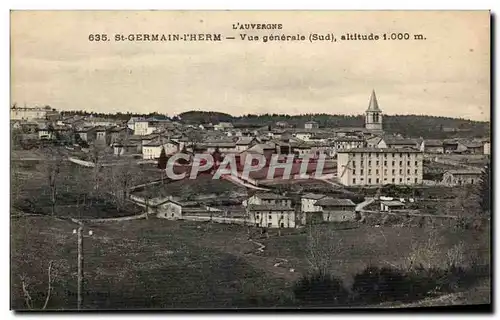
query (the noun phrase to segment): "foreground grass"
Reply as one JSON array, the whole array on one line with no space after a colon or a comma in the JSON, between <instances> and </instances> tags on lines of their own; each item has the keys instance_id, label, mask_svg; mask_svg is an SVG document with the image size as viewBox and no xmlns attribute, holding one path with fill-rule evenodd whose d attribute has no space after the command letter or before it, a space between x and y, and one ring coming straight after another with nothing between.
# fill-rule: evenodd
<instances>
[{"instance_id":1,"label":"foreground grass","mask_svg":"<svg viewBox=\"0 0 500 320\"><path fill-rule=\"evenodd\" d=\"M89 226L94 232L93 236L85 239L84 247L85 257L85 288L84 307L91 309L122 308L126 309L159 308L203 308L245 306L250 307L262 302L260 296L279 295L284 283L280 278L270 278L250 265L239 256L218 250L216 245L206 244L194 235L205 231L195 228L186 228L179 223L160 220L143 220L122 224ZM58 275L54 284L54 291L47 309L76 309L76 248L76 236L71 232L75 225L62 221L56 221L52 219L32 217L12 220L12 287L11 302L14 309L25 308L19 275L26 275L32 283L30 295L42 305L45 296L48 264L51 259L57 265Z\"/></svg>"},{"instance_id":2,"label":"foreground grass","mask_svg":"<svg viewBox=\"0 0 500 320\"><path fill-rule=\"evenodd\" d=\"M197 308L216 308L294 306L292 286L300 276L308 271L307 252L307 234L299 231L286 232L280 237L273 233L270 238L255 235L254 239L266 246L264 253L256 253L256 245L248 241L247 229L241 226L195 223L151 219L118 223L88 225L94 231L93 237L86 237L84 245L85 259L85 285L84 308L91 309ZM30 283L30 293L40 308L45 298L48 262L54 261L58 274L54 284L54 290L47 309L76 309L76 260L77 254L76 235L72 234L75 225L65 221L55 220L48 217L26 217L11 220L11 304L14 309L25 308L20 276L26 276ZM341 278L348 287L354 275L370 264L377 264L382 266L401 265L414 243L425 243L429 237L428 231L418 228L362 227L356 228L339 228L334 233L334 241L339 242L341 250L336 253L336 263L332 273ZM484 258L489 257L489 232L442 230L443 240L437 244L440 252L445 252L460 240L465 241ZM475 301L490 302L484 295L474 295ZM279 266L274 266L281 258L288 261ZM473 297L464 292L462 302ZM322 228L336 228L325 224Z\"/></svg>"}]
</instances>

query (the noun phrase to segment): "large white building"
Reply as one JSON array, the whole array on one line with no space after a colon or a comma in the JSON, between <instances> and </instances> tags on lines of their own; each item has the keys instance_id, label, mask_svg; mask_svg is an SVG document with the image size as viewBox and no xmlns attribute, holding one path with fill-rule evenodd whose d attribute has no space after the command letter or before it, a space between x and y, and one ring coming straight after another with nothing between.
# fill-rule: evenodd
<instances>
[{"instance_id":1,"label":"large white building","mask_svg":"<svg viewBox=\"0 0 500 320\"><path fill-rule=\"evenodd\" d=\"M340 182L347 186L360 185L381 185L385 184L408 185L413 185L422 183L423 171L423 153L415 149L394 149L386 148L382 149L376 148L354 148L356 149L338 150L337 167L337 174Z\"/></svg>"},{"instance_id":2,"label":"large white building","mask_svg":"<svg viewBox=\"0 0 500 320\"><path fill-rule=\"evenodd\" d=\"M21 107L13 106L10 110L10 120L25 120L46 119L51 116L56 116L59 114L56 110L49 107Z\"/></svg>"}]
</instances>

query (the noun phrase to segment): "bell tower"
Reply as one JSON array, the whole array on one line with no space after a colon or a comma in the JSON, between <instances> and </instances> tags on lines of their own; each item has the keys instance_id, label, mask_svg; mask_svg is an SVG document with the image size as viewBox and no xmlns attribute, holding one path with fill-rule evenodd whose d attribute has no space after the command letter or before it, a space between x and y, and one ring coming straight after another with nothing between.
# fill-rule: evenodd
<instances>
[{"instance_id":1,"label":"bell tower","mask_svg":"<svg viewBox=\"0 0 500 320\"><path fill-rule=\"evenodd\" d=\"M370 99L369 106L365 113L365 128L369 130L380 131L384 130L383 129L382 122L382 112L379 107L378 104L375 92L373 89Z\"/></svg>"}]
</instances>

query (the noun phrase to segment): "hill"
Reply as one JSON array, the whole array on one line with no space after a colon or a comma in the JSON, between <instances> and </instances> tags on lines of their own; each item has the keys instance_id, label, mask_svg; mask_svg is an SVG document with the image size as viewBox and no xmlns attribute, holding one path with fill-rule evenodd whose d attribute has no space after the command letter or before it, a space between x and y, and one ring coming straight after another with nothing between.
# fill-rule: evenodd
<instances>
[{"instance_id":1,"label":"hill","mask_svg":"<svg viewBox=\"0 0 500 320\"><path fill-rule=\"evenodd\" d=\"M420 115L386 115L384 118L384 129L387 133L394 134L401 134L408 137L421 137L429 139L464 138L484 137L490 135L490 123L470 120L445 117L440 117ZM251 127L255 127L267 125L271 125L279 121L283 121L294 127L303 128L305 122L313 120L319 123L320 128L353 127L360 127L364 126L364 116L360 115L356 116L342 115L318 114L291 115L271 114L258 115L250 114L243 116L236 117L225 113L216 112L194 111L189 111L179 115L184 123L205 123L232 122L238 127L243 125Z\"/></svg>"}]
</instances>

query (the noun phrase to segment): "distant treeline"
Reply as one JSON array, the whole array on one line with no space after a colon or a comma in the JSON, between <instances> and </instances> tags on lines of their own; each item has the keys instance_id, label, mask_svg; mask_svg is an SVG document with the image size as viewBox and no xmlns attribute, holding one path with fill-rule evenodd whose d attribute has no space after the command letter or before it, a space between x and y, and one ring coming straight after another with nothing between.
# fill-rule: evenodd
<instances>
[{"instance_id":1,"label":"distant treeline","mask_svg":"<svg viewBox=\"0 0 500 320\"><path fill-rule=\"evenodd\" d=\"M307 114L299 115L267 114L258 115L250 114L242 116L235 116L225 113L209 111L189 111L180 114L176 117L170 118L157 112L145 114L133 113L120 113L110 114L80 111L64 111L62 116L79 115L92 115L98 117L109 117L123 120L127 120L131 117L146 117L167 118L175 121L180 119L185 124L216 124L220 122L231 122L237 127L258 127L268 125L273 125L277 122L285 122L292 127L303 128L305 122L312 120L316 121L320 128L354 127L364 127L364 115L356 115ZM465 138L485 137L490 135L490 122L485 122L454 118L419 115L383 115L384 131L390 134L401 134L407 137L422 137L428 139Z\"/></svg>"}]
</instances>

